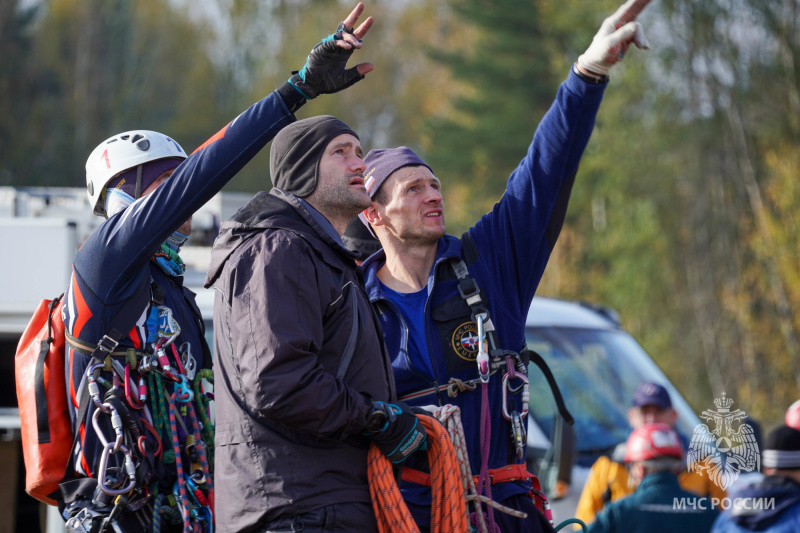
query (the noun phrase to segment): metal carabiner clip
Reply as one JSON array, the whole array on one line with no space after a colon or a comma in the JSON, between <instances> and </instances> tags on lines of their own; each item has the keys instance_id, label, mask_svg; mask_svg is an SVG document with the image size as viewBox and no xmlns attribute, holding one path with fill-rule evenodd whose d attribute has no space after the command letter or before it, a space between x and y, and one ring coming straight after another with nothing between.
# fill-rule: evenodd
<instances>
[{"instance_id":1,"label":"metal carabiner clip","mask_svg":"<svg viewBox=\"0 0 800 533\"><path fill-rule=\"evenodd\" d=\"M480 314L475 318L477 319L478 339L478 353L476 359L481 382L484 383L488 383L490 374L489 361L489 357L486 348L485 340L484 315Z\"/></svg>"},{"instance_id":2,"label":"metal carabiner clip","mask_svg":"<svg viewBox=\"0 0 800 533\"><path fill-rule=\"evenodd\" d=\"M98 409L93 412L92 419L92 425L99 439L104 446L111 444L114 448L113 453L116 453L122 446L123 436L122 419L116 408L111 403L105 403L104 406L107 410ZM109 414L110 412L111 421L115 434L115 439L113 444L106 440L99 425L99 419L100 413Z\"/></svg>"},{"instance_id":3,"label":"metal carabiner clip","mask_svg":"<svg viewBox=\"0 0 800 533\"><path fill-rule=\"evenodd\" d=\"M135 487L136 479L135 466L134 466L130 450L123 445L118 449L125 455L124 464L127 475L129 480L126 486L121 489L113 489L108 487L106 483L106 476L108 465L108 457L117 451L113 451L114 443L107 443L101 454L97 478L98 485L103 492L112 495L119 495L128 493Z\"/></svg>"},{"instance_id":4,"label":"metal carabiner clip","mask_svg":"<svg viewBox=\"0 0 800 533\"><path fill-rule=\"evenodd\" d=\"M511 390L510 386L510 377L508 373L506 373L503 378L502 391L502 414L505 419L511 421L512 417L508 410L508 394ZM522 380L522 411L519 415L523 418L528 415L529 392L529 385L528 378L523 374L518 373L513 377Z\"/></svg>"},{"instance_id":5,"label":"metal carabiner clip","mask_svg":"<svg viewBox=\"0 0 800 533\"><path fill-rule=\"evenodd\" d=\"M524 456L525 447L527 439L526 429L522 420L522 417L516 410L511 413L511 435L516 451L517 458L521 460Z\"/></svg>"},{"instance_id":6,"label":"metal carabiner clip","mask_svg":"<svg viewBox=\"0 0 800 533\"><path fill-rule=\"evenodd\" d=\"M109 413L100 396L100 389L97 380L99 377L99 371L106 367L103 363L97 364L87 367L86 378L88 382L87 387L91 398L99 410L107 414Z\"/></svg>"}]
</instances>

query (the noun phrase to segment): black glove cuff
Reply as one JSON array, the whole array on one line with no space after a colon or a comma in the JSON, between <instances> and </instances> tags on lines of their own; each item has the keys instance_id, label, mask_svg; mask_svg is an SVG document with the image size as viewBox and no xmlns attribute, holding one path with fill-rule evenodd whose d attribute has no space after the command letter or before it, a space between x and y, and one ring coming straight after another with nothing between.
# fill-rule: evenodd
<instances>
[{"instance_id":1,"label":"black glove cuff","mask_svg":"<svg viewBox=\"0 0 800 533\"><path fill-rule=\"evenodd\" d=\"M302 95L287 81L280 87L277 90L287 108L291 113L295 114L298 109L307 102L306 98Z\"/></svg>"}]
</instances>

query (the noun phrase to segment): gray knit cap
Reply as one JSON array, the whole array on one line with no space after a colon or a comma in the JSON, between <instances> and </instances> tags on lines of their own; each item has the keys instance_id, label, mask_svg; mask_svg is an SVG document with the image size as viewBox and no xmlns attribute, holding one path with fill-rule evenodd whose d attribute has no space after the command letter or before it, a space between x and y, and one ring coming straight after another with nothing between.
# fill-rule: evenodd
<instances>
[{"instance_id":1,"label":"gray knit cap","mask_svg":"<svg viewBox=\"0 0 800 533\"><path fill-rule=\"evenodd\" d=\"M270 177L274 187L290 192L301 198L309 196L315 189L318 181L319 163L326 147L332 139L342 134L350 134L359 139L358 135L344 122L332 116L324 115L297 121L282 129L273 140L270 151Z\"/></svg>"}]
</instances>

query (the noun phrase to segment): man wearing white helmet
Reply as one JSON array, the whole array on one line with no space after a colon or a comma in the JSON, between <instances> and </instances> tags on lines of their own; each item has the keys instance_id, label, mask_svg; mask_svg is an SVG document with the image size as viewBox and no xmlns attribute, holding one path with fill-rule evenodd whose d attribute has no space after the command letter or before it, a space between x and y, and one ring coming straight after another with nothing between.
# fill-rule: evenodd
<instances>
[{"instance_id":1,"label":"man wearing white helmet","mask_svg":"<svg viewBox=\"0 0 800 533\"><path fill-rule=\"evenodd\" d=\"M181 284L184 267L178 252L190 233L191 215L217 192L284 127L295 121L294 113L306 100L350 87L374 68L367 62L346 70L347 60L373 22L370 17L355 32L352 27L364 9L360 2L334 33L313 48L303 68L272 94L255 103L189 156L170 136L147 130L129 131L106 139L90 155L86 165L88 197L94 213L107 218L85 242L75 258L63 314L68 343L67 394L76 442L59 496L69 531L149 531L173 528L213 530L213 484L209 466L213 464L213 429L207 415L209 395L203 389L203 378L210 382L211 355L205 342L203 324L192 293Z\"/></svg>"}]
</instances>

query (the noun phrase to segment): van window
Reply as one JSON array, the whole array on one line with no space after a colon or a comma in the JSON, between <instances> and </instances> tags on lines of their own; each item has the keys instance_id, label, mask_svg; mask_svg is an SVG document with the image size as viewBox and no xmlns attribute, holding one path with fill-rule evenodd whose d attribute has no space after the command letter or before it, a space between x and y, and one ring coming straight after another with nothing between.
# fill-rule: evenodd
<instances>
[{"instance_id":1,"label":"van window","mask_svg":"<svg viewBox=\"0 0 800 533\"><path fill-rule=\"evenodd\" d=\"M579 463L592 462L597 455L611 452L616 445L626 440L630 430L627 419L627 411L631 404L633 391L641 381L653 381L666 384L679 415L678 431L691 437L696 418L649 357L633 338L622 330L610 329L539 327L526 329L527 348L537 351L549 365L559 386L567 406L575 419L574 431ZM536 366L531 364L529 374L531 396L530 413L548 438L552 438L557 410L545 378Z\"/></svg>"}]
</instances>

